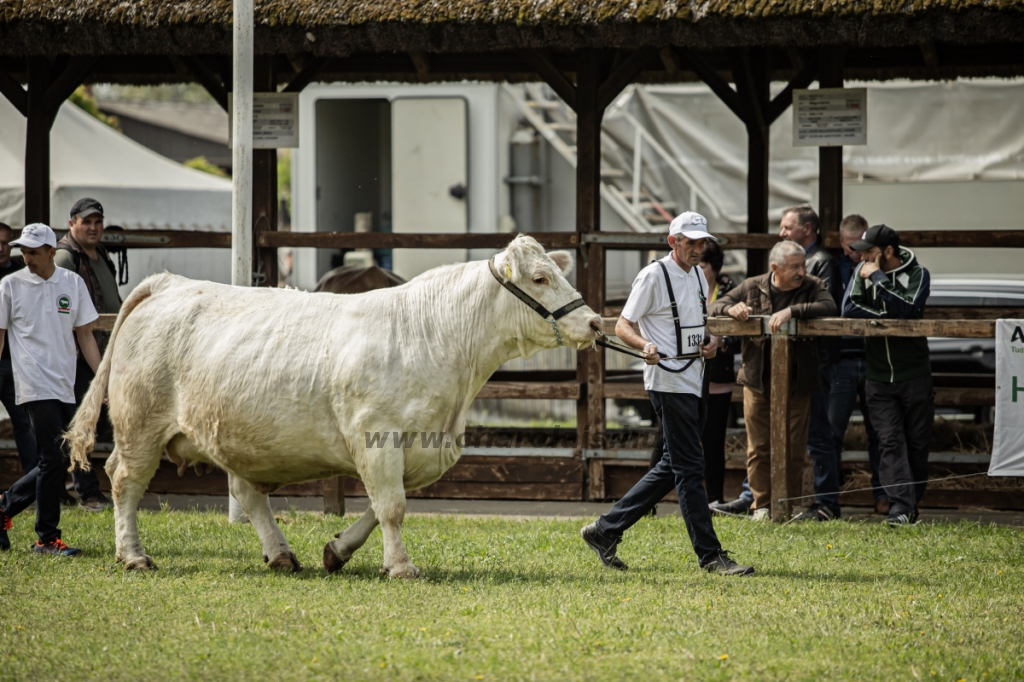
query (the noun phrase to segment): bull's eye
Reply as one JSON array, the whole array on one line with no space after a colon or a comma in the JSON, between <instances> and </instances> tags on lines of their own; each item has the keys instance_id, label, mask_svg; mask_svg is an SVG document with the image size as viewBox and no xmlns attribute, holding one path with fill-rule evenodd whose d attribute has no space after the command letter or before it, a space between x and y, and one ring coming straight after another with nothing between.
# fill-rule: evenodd
<instances>
[{"instance_id":1,"label":"bull's eye","mask_svg":"<svg viewBox=\"0 0 1024 682\"><path fill-rule=\"evenodd\" d=\"M533 277L533 282L538 285L542 285L547 284L547 280L544 276L538 275Z\"/></svg>"}]
</instances>

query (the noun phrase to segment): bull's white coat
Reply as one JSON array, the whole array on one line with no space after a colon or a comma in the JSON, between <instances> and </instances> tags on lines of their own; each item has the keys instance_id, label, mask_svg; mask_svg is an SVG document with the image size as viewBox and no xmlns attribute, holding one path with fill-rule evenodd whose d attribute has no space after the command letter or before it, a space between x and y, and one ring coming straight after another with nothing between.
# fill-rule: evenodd
<instances>
[{"instance_id":1,"label":"bull's white coat","mask_svg":"<svg viewBox=\"0 0 1024 682\"><path fill-rule=\"evenodd\" d=\"M264 557L276 568L300 568L268 508L267 494L280 486L342 474L362 479L370 496L371 510L325 548L324 561L328 570L339 570L379 522L384 534L384 566L392 576L417 576L400 539L406 492L432 483L458 459L468 406L486 380L505 361L557 346L551 325L498 284L483 261L435 268L399 287L355 295L313 294L281 289L248 289L190 280L165 273L148 278L126 299L97 375L69 431L73 461L82 465L93 444L103 389L107 390L116 446L106 465L114 496L118 559L128 568L147 568L153 561L143 552L136 526L136 507L164 452L181 465L211 463L231 473L231 488L261 538ZM579 297L563 276L573 265L569 252L546 254L535 240L520 236L495 258L497 269L550 310ZM585 305L558 321L561 338L582 348L593 344L601 319ZM367 447L367 435L396 432L452 434L436 447L425 447L419 436L405 448L388 437L383 447Z\"/></svg>"}]
</instances>

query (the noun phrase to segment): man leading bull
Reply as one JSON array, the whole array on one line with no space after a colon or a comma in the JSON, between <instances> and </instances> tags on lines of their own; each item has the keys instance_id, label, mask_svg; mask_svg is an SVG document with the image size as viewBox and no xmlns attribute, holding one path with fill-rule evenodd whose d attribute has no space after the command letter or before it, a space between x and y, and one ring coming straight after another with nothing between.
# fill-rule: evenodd
<instances>
[{"instance_id":1,"label":"man leading bull","mask_svg":"<svg viewBox=\"0 0 1024 682\"><path fill-rule=\"evenodd\" d=\"M716 356L719 340L706 334L708 284L699 265L706 240L714 239L707 231L706 219L697 213L685 212L672 220L667 240L672 253L642 269L634 281L629 298L615 327L618 339L641 352L645 363L644 384L664 431L664 453L662 459L618 502L596 521L580 529L583 540L595 551L604 565L622 571L628 567L615 553L624 532L644 516L674 487L690 540L703 569L725 575L753 575L754 567L736 564L722 548L714 530L703 483L705 466L701 442L704 414L702 394L703 360ZM639 324L640 334L632 325Z\"/></svg>"}]
</instances>

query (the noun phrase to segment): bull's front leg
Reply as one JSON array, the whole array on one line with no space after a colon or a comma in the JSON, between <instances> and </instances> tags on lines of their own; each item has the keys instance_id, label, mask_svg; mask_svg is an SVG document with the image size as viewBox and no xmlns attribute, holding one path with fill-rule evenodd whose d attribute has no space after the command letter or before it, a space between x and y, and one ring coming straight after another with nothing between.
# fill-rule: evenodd
<instances>
[{"instance_id":1,"label":"bull's front leg","mask_svg":"<svg viewBox=\"0 0 1024 682\"><path fill-rule=\"evenodd\" d=\"M236 475L231 475L228 480L231 494L237 499L259 537L263 551L263 557L269 568L276 570L295 572L303 570L277 524L270 509L267 495L256 491L253 487Z\"/></svg>"},{"instance_id":2,"label":"bull's front leg","mask_svg":"<svg viewBox=\"0 0 1024 682\"><path fill-rule=\"evenodd\" d=\"M375 516L382 529L384 553L383 571L388 573L392 578L414 578L420 575L419 569L412 564L401 538L401 527L405 516L406 500L403 480L405 457L401 448L374 452L363 477Z\"/></svg>"}]
</instances>

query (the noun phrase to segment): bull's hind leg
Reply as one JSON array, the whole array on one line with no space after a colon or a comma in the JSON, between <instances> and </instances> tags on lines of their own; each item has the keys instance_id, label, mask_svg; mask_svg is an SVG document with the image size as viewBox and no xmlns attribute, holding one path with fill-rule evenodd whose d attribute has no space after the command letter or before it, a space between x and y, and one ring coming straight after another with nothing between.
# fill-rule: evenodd
<instances>
[{"instance_id":1,"label":"bull's hind leg","mask_svg":"<svg viewBox=\"0 0 1024 682\"><path fill-rule=\"evenodd\" d=\"M294 572L301 571L302 567L277 524L270 509L268 495L258 492L250 485L236 475L229 477L230 493L237 499L259 537L261 542L264 560L271 569Z\"/></svg>"},{"instance_id":2,"label":"bull's hind leg","mask_svg":"<svg viewBox=\"0 0 1024 682\"><path fill-rule=\"evenodd\" d=\"M374 513L382 528L384 551L384 561L383 568L392 578L418 578L421 572L411 562L401 537L401 530L406 508L406 500L403 480L404 474L404 453L400 450L376 453L363 477Z\"/></svg>"},{"instance_id":3,"label":"bull's hind leg","mask_svg":"<svg viewBox=\"0 0 1024 682\"><path fill-rule=\"evenodd\" d=\"M104 468L111 482L115 521L116 560L123 563L126 570L145 570L156 567L151 557L145 554L139 536L137 522L138 504L159 464L162 445L151 445L140 449L117 443Z\"/></svg>"},{"instance_id":4,"label":"bull's hind leg","mask_svg":"<svg viewBox=\"0 0 1024 682\"><path fill-rule=\"evenodd\" d=\"M339 570L349 561L351 557L366 541L373 530L377 527L378 522L372 505L359 519L344 531L335 535L338 539L327 543L324 548L323 563L325 568L330 574Z\"/></svg>"}]
</instances>

